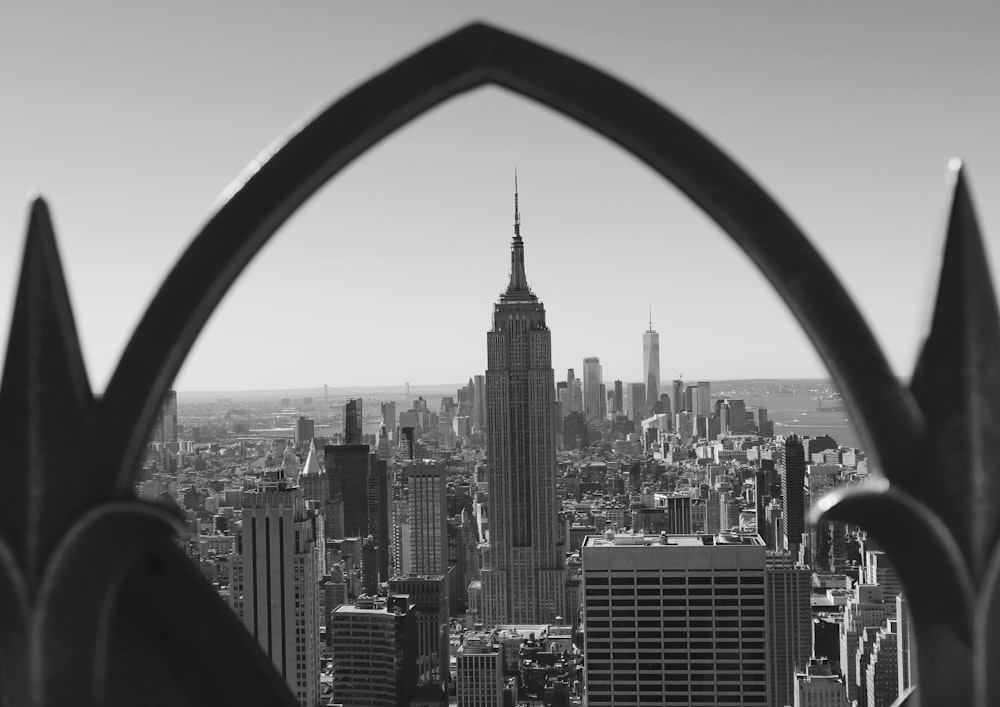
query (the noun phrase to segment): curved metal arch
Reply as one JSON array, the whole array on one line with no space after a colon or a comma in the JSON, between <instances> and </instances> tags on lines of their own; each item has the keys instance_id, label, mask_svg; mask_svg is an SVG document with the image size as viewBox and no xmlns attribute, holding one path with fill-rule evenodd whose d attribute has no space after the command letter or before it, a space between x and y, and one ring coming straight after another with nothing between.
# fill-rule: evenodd
<instances>
[{"instance_id":1,"label":"curved metal arch","mask_svg":"<svg viewBox=\"0 0 1000 707\"><path fill-rule=\"evenodd\" d=\"M905 471L914 460L923 428L922 417L911 396L894 378L868 327L836 277L792 220L748 174L703 135L664 107L619 80L581 62L517 36L483 24L472 24L427 46L347 94L269 154L259 157L184 253L159 290L125 350L100 405L102 416L134 423L99 425L103 439L89 447L97 456L90 467L105 469L108 495L129 496L146 436L160 403L206 321L243 268L298 207L356 157L415 117L456 95L487 84L497 84L572 118L628 151L682 191L728 233L772 283L812 340L844 395L869 451L890 479Z\"/></svg>"}]
</instances>

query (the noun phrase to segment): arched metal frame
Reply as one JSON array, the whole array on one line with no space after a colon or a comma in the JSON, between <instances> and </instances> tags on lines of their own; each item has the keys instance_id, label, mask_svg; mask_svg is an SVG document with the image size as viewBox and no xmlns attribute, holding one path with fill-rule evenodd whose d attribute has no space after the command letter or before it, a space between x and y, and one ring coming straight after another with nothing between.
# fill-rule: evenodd
<instances>
[{"instance_id":1,"label":"arched metal frame","mask_svg":"<svg viewBox=\"0 0 1000 707\"><path fill-rule=\"evenodd\" d=\"M101 400L90 394L46 207L39 200L33 209L0 396L0 417L19 421L0 428L0 444L16 452L2 467L9 491L0 504L0 668L0 697L4 704L121 701L164 681L163 676L138 677L125 689L115 665L129 662L136 641L175 669L192 658L216 661L212 673L240 675L239 684L203 689L208 672L177 676L177 692L228 705L249 700L294 705L294 699L254 642L169 539L172 519L134 499L133 484L158 406L208 318L243 268L298 207L356 157L404 124L453 96L487 84L499 85L574 119L628 151L686 194L726 231L768 278L811 338L842 392L869 452L890 484L843 494L823 502L830 516L862 524L889 550L907 590L921 653L918 683L925 703L957 702L985 706L997 687L988 670L997 642L979 623L1000 629L1000 614L991 601L1000 566L995 546L1000 525L999 473L983 462L983 442L1000 409L995 355L1000 349L995 299L967 189L959 173L935 325L910 392L897 381L854 304L802 232L752 178L695 129L637 90L577 60L489 26L473 24L435 42L349 93L271 152L258 158L182 256L141 320ZM81 420L66 441L79 452L70 462L46 446L46 430L65 418ZM79 558L94 558L115 550L87 591L68 590L87 567ZM962 393L952 419L928 412L945 393ZM925 416L949 428L944 435L928 436ZM180 663L158 640L192 651ZM975 468L958 470L949 452L965 445L959 460ZM80 653L95 657L82 669Z\"/></svg>"}]
</instances>

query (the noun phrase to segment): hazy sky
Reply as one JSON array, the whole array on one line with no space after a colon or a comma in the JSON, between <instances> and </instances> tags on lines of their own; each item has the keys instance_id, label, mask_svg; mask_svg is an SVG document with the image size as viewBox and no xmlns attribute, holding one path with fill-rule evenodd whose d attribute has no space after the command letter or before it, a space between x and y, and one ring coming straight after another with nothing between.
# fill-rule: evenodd
<instances>
[{"instance_id":1,"label":"hazy sky","mask_svg":"<svg viewBox=\"0 0 1000 707\"><path fill-rule=\"evenodd\" d=\"M898 374L908 375L927 324L943 242L949 157L965 157L995 273L1000 232L1000 18L993 4L708 2L702 3L477 3L7 2L0 13L0 330L7 331L30 193L40 192L50 200L92 384L101 391L150 298L229 182L268 144L362 81L428 42L474 19L486 20L587 60L657 98L697 126L755 176L797 220L855 297ZM822 363L770 286L718 228L645 167L582 127L498 88L486 88L451 101L404 128L342 173L296 215L251 265L214 315L176 382L180 390L339 386L460 381L483 371L493 303L508 279L514 167L519 173L528 280L547 307L557 379L590 355L600 356L606 379L639 380L648 302L660 337L662 378L804 377L826 375Z\"/></svg>"}]
</instances>

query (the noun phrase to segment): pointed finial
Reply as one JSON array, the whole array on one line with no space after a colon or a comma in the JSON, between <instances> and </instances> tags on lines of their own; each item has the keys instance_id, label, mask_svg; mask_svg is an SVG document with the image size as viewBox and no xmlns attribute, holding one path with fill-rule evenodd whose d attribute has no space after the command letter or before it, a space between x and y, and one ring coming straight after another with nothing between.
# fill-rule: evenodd
<instances>
[{"instance_id":1,"label":"pointed finial","mask_svg":"<svg viewBox=\"0 0 1000 707\"><path fill-rule=\"evenodd\" d=\"M515 209L514 232L516 239L520 239L520 235L519 231L520 221L518 199L517 172L516 166L514 171L515 191L514 195L515 199Z\"/></svg>"},{"instance_id":2,"label":"pointed finial","mask_svg":"<svg viewBox=\"0 0 1000 707\"><path fill-rule=\"evenodd\" d=\"M651 301L649 304L649 331L653 331L652 325L651 308Z\"/></svg>"}]
</instances>

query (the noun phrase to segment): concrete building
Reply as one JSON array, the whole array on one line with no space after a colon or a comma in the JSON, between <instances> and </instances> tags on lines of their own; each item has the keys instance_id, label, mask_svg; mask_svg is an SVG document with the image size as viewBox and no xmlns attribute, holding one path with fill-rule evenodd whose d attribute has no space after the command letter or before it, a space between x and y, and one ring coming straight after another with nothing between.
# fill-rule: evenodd
<instances>
[{"instance_id":1,"label":"concrete building","mask_svg":"<svg viewBox=\"0 0 1000 707\"><path fill-rule=\"evenodd\" d=\"M592 707L645 704L668 705L734 704L767 706L766 591L766 548L757 536L639 535L609 533L587 538L581 550L584 603L585 702Z\"/></svg>"}]
</instances>

